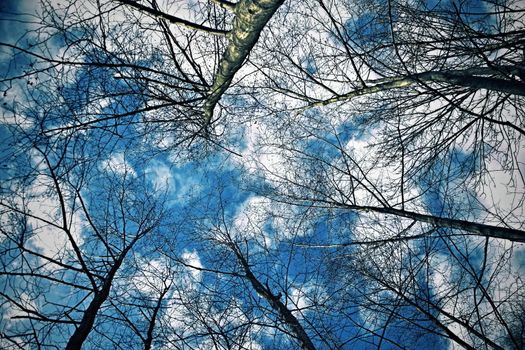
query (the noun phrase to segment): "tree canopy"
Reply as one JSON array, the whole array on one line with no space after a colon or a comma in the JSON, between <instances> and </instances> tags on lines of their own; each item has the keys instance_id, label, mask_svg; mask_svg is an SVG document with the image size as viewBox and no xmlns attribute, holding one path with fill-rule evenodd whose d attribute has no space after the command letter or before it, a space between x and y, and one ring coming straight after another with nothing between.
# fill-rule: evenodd
<instances>
[{"instance_id":1,"label":"tree canopy","mask_svg":"<svg viewBox=\"0 0 525 350\"><path fill-rule=\"evenodd\" d=\"M0 345L4 349L487 349L524 349L525 343L525 4L518 0L236 0L41 0L0 4L0 90L2 94L0 132Z\"/></svg>"}]
</instances>

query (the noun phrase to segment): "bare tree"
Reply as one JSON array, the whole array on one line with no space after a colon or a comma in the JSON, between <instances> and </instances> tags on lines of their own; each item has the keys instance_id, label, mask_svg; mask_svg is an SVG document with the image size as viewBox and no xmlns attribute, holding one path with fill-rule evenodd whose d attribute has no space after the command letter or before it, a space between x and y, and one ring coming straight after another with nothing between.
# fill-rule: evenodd
<instances>
[{"instance_id":1,"label":"bare tree","mask_svg":"<svg viewBox=\"0 0 525 350\"><path fill-rule=\"evenodd\" d=\"M79 139L68 139L63 142L43 137L34 145L32 162L36 163L29 178L21 178L24 187L18 187L19 192L3 193L1 202L3 223L2 234L3 261L1 274L3 279L2 304L10 309L11 318L16 326L3 330L3 337L18 346L51 346L62 338L67 349L79 349L88 337L111 292L113 284L129 253L143 237L158 229L163 216L162 201L123 164L103 163L106 170L98 175L91 172L98 165L90 163L82 164L72 156L82 148L90 149Z\"/></svg>"},{"instance_id":2,"label":"bare tree","mask_svg":"<svg viewBox=\"0 0 525 350\"><path fill-rule=\"evenodd\" d=\"M57 98L77 99L86 109L50 126L43 132L53 134L75 129L104 128L144 123L145 133L162 130L158 138L172 137L175 131L177 138L176 145L200 136L208 137L215 107L232 82L235 75L256 43L263 28L283 1L241 1L235 4L227 1L214 1L212 6L197 4L189 10L195 18L185 19L169 13L182 4L169 2L160 6L155 0L146 5L136 1L114 0L91 5L81 1L71 1L59 4L44 3L39 17L34 20L37 28L27 36L27 43L19 40L17 44L1 43L4 47L12 49L14 57L23 57L30 62L25 70L12 69L2 80L5 90L20 80L47 80L59 91L66 80L68 85L67 93L57 93ZM136 102L111 109L104 108L109 99L118 99L123 96L136 97ZM71 96L73 91L82 91L98 86L84 95ZM141 45L148 40L152 45Z\"/></svg>"},{"instance_id":3,"label":"bare tree","mask_svg":"<svg viewBox=\"0 0 525 350\"><path fill-rule=\"evenodd\" d=\"M450 344L468 349L523 349L523 264L525 180L523 164L525 73L523 53L524 9L521 1L431 3L398 1L284 0L166 0L74 0L42 3L21 40L0 43L8 64L0 80L3 96L1 133L10 145L0 146L0 163L5 166L0 189L0 346L7 348L224 349L298 348L314 349L446 347Z\"/></svg>"},{"instance_id":4,"label":"bare tree","mask_svg":"<svg viewBox=\"0 0 525 350\"><path fill-rule=\"evenodd\" d=\"M491 172L498 162L498 168L522 188L524 175L519 163L524 133L523 106L523 58L521 50L524 10L521 3L510 1L502 4L462 2L449 7L438 5L430 9L423 3L408 4L392 1L384 3L361 1L351 5L334 1L311 2L298 12L303 18L301 30L295 29L297 40L278 31L265 45L278 59L271 57L261 63L255 62L264 80L257 98L274 116L276 95L290 113L297 114L291 121L284 119L282 128L293 128L299 124L309 124L311 119L337 127L354 124L358 129L373 130L377 136L373 141L381 153L383 162L390 160L400 165L403 178L401 186L433 166L434 160L446 158L445 154L458 150L475 156L477 164L473 171L478 177L478 190L495 180Z\"/></svg>"}]
</instances>

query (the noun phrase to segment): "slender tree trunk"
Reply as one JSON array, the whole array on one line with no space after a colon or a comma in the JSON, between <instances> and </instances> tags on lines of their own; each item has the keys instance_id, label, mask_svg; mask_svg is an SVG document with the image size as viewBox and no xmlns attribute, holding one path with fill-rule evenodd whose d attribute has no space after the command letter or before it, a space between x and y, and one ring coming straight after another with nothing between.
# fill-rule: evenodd
<instances>
[{"instance_id":1,"label":"slender tree trunk","mask_svg":"<svg viewBox=\"0 0 525 350\"><path fill-rule=\"evenodd\" d=\"M345 205L346 208L359 211L369 211L373 212L393 215L408 218L420 222L432 224L438 227L456 229L466 231L480 236L504 239L512 241L525 243L525 231L514 229L496 226L477 223L463 220L447 218L418 213L400 209L392 208L372 207Z\"/></svg>"},{"instance_id":2,"label":"slender tree trunk","mask_svg":"<svg viewBox=\"0 0 525 350\"><path fill-rule=\"evenodd\" d=\"M238 250L237 247L232 247L238 259L242 266L245 273L246 280L247 278L257 293L267 301L270 305L279 315L286 325L290 328L291 332L299 342L302 349L309 350L317 350L302 326L297 319L280 299L281 295L274 295L268 287L263 285L255 276L251 271L248 263Z\"/></svg>"},{"instance_id":3,"label":"slender tree trunk","mask_svg":"<svg viewBox=\"0 0 525 350\"><path fill-rule=\"evenodd\" d=\"M235 17L232 29L228 35L229 43L223 55L217 72L214 78L214 82L208 93L208 96L204 106L204 126L207 127L212 120L214 108L231 83L235 73L240 69L246 58L256 43L264 27L284 0L240 0L235 7Z\"/></svg>"},{"instance_id":4,"label":"slender tree trunk","mask_svg":"<svg viewBox=\"0 0 525 350\"><path fill-rule=\"evenodd\" d=\"M147 336L145 340L144 341L144 349L146 350L150 350L152 346L153 338L153 332L154 330L157 317L162 305L162 302L165 296L169 289L170 288L166 288L161 294L154 309L148 328L147 332Z\"/></svg>"},{"instance_id":5,"label":"slender tree trunk","mask_svg":"<svg viewBox=\"0 0 525 350\"><path fill-rule=\"evenodd\" d=\"M370 82L374 84L337 96L321 101L310 104L303 109L328 105L333 103L347 101L358 96L371 95L380 92L412 86L418 82L440 82L458 86L468 87L474 90L483 89L521 96L525 96L525 82L510 79L491 77L494 76L501 76L506 74L519 75L525 74L525 68L517 65L515 66L505 66L493 68L484 67L462 70L440 71L431 71L404 76L393 77Z\"/></svg>"},{"instance_id":6,"label":"slender tree trunk","mask_svg":"<svg viewBox=\"0 0 525 350\"><path fill-rule=\"evenodd\" d=\"M92 329L97 315L102 305L106 300L109 295L114 276L120 267L128 250L125 250L117 260L109 272L100 290L95 292L95 296L84 313L80 323L66 345L66 350L80 350L82 346Z\"/></svg>"},{"instance_id":7,"label":"slender tree trunk","mask_svg":"<svg viewBox=\"0 0 525 350\"><path fill-rule=\"evenodd\" d=\"M95 294L95 296L86 310L78 327L70 338L66 346L65 350L79 350L82 346L87 337L91 331L97 314L101 306L107 298L109 294L109 288L103 289L99 292Z\"/></svg>"},{"instance_id":8,"label":"slender tree trunk","mask_svg":"<svg viewBox=\"0 0 525 350\"><path fill-rule=\"evenodd\" d=\"M441 82L453 85L461 86L470 88L474 90L483 89L505 93L514 95L525 96L525 83L514 80L464 74L461 72L452 71L450 72L431 72L415 75L415 81L419 80L431 82Z\"/></svg>"}]
</instances>

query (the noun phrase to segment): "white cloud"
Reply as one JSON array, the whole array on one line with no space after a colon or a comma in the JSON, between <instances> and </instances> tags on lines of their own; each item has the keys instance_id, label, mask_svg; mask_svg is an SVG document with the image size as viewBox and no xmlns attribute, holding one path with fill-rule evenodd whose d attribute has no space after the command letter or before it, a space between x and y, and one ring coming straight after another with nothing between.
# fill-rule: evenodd
<instances>
[{"instance_id":1,"label":"white cloud","mask_svg":"<svg viewBox=\"0 0 525 350\"><path fill-rule=\"evenodd\" d=\"M37 248L45 255L51 257L72 249L71 244L67 236L66 232L47 223L45 221L53 223L61 228L63 214L60 209L60 205L56 191L54 189L54 184L50 178L46 176L40 175L35 180L32 186L27 189L27 197L32 199L26 203L27 209L31 216L27 216L27 222L34 234L30 241ZM77 245L82 245L81 229L82 221L77 213L72 213L68 211L66 215L69 230L73 238ZM69 197L68 190L63 187L61 189L65 201L67 202ZM51 269L57 266L48 263L45 267ZM66 202L66 210L70 210L69 209Z\"/></svg>"},{"instance_id":2,"label":"white cloud","mask_svg":"<svg viewBox=\"0 0 525 350\"><path fill-rule=\"evenodd\" d=\"M142 293L154 295L159 293L165 286L170 284L174 277L171 265L166 259L159 259L149 260L138 256L137 261L141 268L131 279L133 281L133 285ZM128 281L122 281L122 287L127 288L129 285Z\"/></svg>"},{"instance_id":3,"label":"white cloud","mask_svg":"<svg viewBox=\"0 0 525 350\"><path fill-rule=\"evenodd\" d=\"M272 245L272 239L269 234L264 228L264 224L268 220L268 216L272 206L272 204L268 199L258 196L252 196L243 203L238 209L234 220L232 233L246 238L255 239L259 244L261 246L268 248Z\"/></svg>"},{"instance_id":4,"label":"white cloud","mask_svg":"<svg viewBox=\"0 0 525 350\"><path fill-rule=\"evenodd\" d=\"M106 160L102 162L102 169L108 171L113 172L120 175L127 175L136 176L136 173L132 166L127 162L125 158L125 154L121 152L116 152L112 156Z\"/></svg>"},{"instance_id":5,"label":"white cloud","mask_svg":"<svg viewBox=\"0 0 525 350\"><path fill-rule=\"evenodd\" d=\"M190 272L194 279L196 280L200 280L202 276L202 272L198 270L199 269L203 268L203 264L202 266L198 253L195 251L184 251L182 255L181 256L182 258L187 264L197 268L197 269L192 269L190 266Z\"/></svg>"},{"instance_id":6,"label":"white cloud","mask_svg":"<svg viewBox=\"0 0 525 350\"><path fill-rule=\"evenodd\" d=\"M10 320L7 322L5 322L5 328L9 329L16 326L16 318L13 317L22 316L26 316L30 313L25 312L15 305L9 302L8 305L10 305L2 316L0 320ZM35 311L39 311L35 300L31 296L26 293L21 293L18 298L17 301L22 307L28 310ZM5 307L5 305L2 306Z\"/></svg>"},{"instance_id":7,"label":"white cloud","mask_svg":"<svg viewBox=\"0 0 525 350\"><path fill-rule=\"evenodd\" d=\"M165 164L159 161L153 161L145 170L147 176L149 180L153 185L156 190L175 191L175 184L174 177L172 173L171 168Z\"/></svg>"},{"instance_id":8,"label":"white cloud","mask_svg":"<svg viewBox=\"0 0 525 350\"><path fill-rule=\"evenodd\" d=\"M294 310L293 313L296 317L302 318L303 313L308 306L312 305L307 295L310 288L304 287L300 289L295 288L291 288L291 290L288 296L294 306L298 310Z\"/></svg>"}]
</instances>

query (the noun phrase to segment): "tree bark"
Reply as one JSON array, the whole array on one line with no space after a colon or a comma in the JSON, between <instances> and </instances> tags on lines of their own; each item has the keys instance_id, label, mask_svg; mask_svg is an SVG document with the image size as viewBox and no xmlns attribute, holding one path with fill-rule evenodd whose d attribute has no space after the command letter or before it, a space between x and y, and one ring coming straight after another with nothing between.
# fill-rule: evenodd
<instances>
[{"instance_id":1,"label":"tree bark","mask_svg":"<svg viewBox=\"0 0 525 350\"><path fill-rule=\"evenodd\" d=\"M165 289L164 289L160 295L156 305L149 323L146 339L144 341L144 348L145 350L149 350L152 348L153 338L153 332L154 330L157 317L162 306L162 302L165 296L169 289L169 287Z\"/></svg>"},{"instance_id":2,"label":"tree bark","mask_svg":"<svg viewBox=\"0 0 525 350\"><path fill-rule=\"evenodd\" d=\"M359 96L369 95L380 92L412 86L418 82L440 82L452 85L467 87L476 90L483 89L521 96L525 96L525 83L515 80L493 77L487 75L501 76L502 73L515 75L524 74L525 68L518 66L502 66L504 67L490 68L485 67L462 70L440 71L431 71L404 76L400 76L373 81L374 85L370 85L353 91L321 101L310 104L303 109L324 106L338 102L343 102Z\"/></svg>"},{"instance_id":3,"label":"tree bark","mask_svg":"<svg viewBox=\"0 0 525 350\"><path fill-rule=\"evenodd\" d=\"M251 284L257 293L259 295L264 298L279 315L285 324L290 328L291 332L299 342L302 349L309 350L317 350L304 329L297 319L280 299L281 295L274 295L268 287L263 285L255 276L252 272L247 261L234 245L232 248L242 266L245 273L245 277Z\"/></svg>"},{"instance_id":4,"label":"tree bark","mask_svg":"<svg viewBox=\"0 0 525 350\"><path fill-rule=\"evenodd\" d=\"M235 74L241 67L249 53L256 43L264 27L284 0L242 0L235 5L235 17L232 29L228 35L229 43L219 64L219 68L214 78L214 82L208 92L208 96L204 106L204 129L210 124L213 116L214 109L221 97L230 85Z\"/></svg>"},{"instance_id":5,"label":"tree bark","mask_svg":"<svg viewBox=\"0 0 525 350\"><path fill-rule=\"evenodd\" d=\"M94 322L99 310L109 295L114 276L120 267L128 250L127 248L115 262L104 281L102 288L96 292L93 299L84 313L80 323L66 345L66 350L80 350L84 342L93 328Z\"/></svg>"},{"instance_id":6,"label":"tree bark","mask_svg":"<svg viewBox=\"0 0 525 350\"><path fill-rule=\"evenodd\" d=\"M503 227L477 223L463 220L441 217L413 212L405 210L393 208L372 207L345 205L346 208L361 211L369 211L379 213L388 214L411 219L420 222L432 224L438 227L456 229L466 231L480 236L487 237L505 239L517 242L525 243L525 231Z\"/></svg>"}]
</instances>

